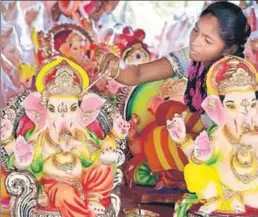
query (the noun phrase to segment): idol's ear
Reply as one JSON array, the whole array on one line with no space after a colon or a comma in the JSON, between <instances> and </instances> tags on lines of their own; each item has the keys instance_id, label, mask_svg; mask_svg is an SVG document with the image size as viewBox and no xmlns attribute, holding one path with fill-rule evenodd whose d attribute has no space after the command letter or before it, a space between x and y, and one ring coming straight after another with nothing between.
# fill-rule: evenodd
<instances>
[{"instance_id":1,"label":"idol's ear","mask_svg":"<svg viewBox=\"0 0 258 217\"><path fill-rule=\"evenodd\" d=\"M102 98L96 94L92 93L88 93L87 95L83 97L78 114L77 119L81 126L85 127L86 126L93 122L98 116L101 108L105 102L105 99Z\"/></svg>"},{"instance_id":2,"label":"idol's ear","mask_svg":"<svg viewBox=\"0 0 258 217\"><path fill-rule=\"evenodd\" d=\"M258 100L256 100L256 110L255 121L254 121L256 126L258 127Z\"/></svg>"},{"instance_id":3,"label":"idol's ear","mask_svg":"<svg viewBox=\"0 0 258 217\"><path fill-rule=\"evenodd\" d=\"M38 127L43 127L46 121L47 117L47 112L45 107L42 103L41 98L41 94L37 92L32 92L26 97L22 104L25 109L25 112L26 114L33 123Z\"/></svg>"},{"instance_id":4,"label":"idol's ear","mask_svg":"<svg viewBox=\"0 0 258 217\"><path fill-rule=\"evenodd\" d=\"M202 107L213 122L214 122L219 126L223 125L225 122L226 116L225 118L225 113L222 102L221 101L219 97L220 96L211 95L209 96L207 96L202 103Z\"/></svg>"}]
</instances>

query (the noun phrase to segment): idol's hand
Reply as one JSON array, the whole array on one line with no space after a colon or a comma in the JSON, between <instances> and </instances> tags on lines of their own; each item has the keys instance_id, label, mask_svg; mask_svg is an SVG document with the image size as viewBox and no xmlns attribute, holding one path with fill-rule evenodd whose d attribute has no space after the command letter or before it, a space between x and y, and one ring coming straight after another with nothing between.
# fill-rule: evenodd
<instances>
[{"instance_id":1,"label":"idol's hand","mask_svg":"<svg viewBox=\"0 0 258 217\"><path fill-rule=\"evenodd\" d=\"M21 169L23 169L27 167L32 163L33 159L33 155L34 151L33 148L33 144L26 141L23 136L18 136L18 139L17 137L14 150L15 162L16 166Z\"/></svg>"},{"instance_id":2,"label":"idol's hand","mask_svg":"<svg viewBox=\"0 0 258 217\"><path fill-rule=\"evenodd\" d=\"M130 123L123 119L122 115L118 112L116 112L113 116L113 130L115 134L120 138L117 139L122 138L126 138L128 136L130 128Z\"/></svg>"},{"instance_id":3,"label":"idol's hand","mask_svg":"<svg viewBox=\"0 0 258 217\"><path fill-rule=\"evenodd\" d=\"M186 118L186 113L183 112L182 115L175 114L172 120L167 120L167 127L169 134L173 141L174 141L179 144L183 144L186 138L186 127L184 121L185 116Z\"/></svg>"},{"instance_id":4,"label":"idol's hand","mask_svg":"<svg viewBox=\"0 0 258 217\"><path fill-rule=\"evenodd\" d=\"M105 208L102 204L95 202L93 202L89 201L89 205L88 206L91 211L96 215L94 216L104 216L105 212Z\"/></svg>"},{"instance_id":5,"label":"idol's hand","mask_svg":"<svg viewBox=\"0 0 258 217\"><path fill-rule=\"evenodd\" d=\"M194 145L194 153L193 153L196 158L201 161L206 161L211 157L213 149L212 146L212 142L210 140L206 131L203 131L196 139Z\"/></svg>"},{"instance_id":6,"label":"idol's hand","mask_svg":"<svg viewBox=\"0 0 258 217\"><path fill-rule=\"evenodd\" d=\"M10 120L6 118L4 118L3 120L2 118L1 125L1 141L4 143L7 139L8 141L10 137L11 138L13 130L13 125L11 121L12 120Z\"/></svg>"}]
</instances>

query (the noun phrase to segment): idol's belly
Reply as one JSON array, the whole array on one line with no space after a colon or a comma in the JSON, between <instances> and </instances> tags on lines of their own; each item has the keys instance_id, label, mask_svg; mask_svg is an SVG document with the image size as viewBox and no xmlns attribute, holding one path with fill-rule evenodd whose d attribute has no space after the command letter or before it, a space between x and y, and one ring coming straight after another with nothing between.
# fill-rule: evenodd
<instances>
[{"instance_id":1,"label":"idol's belly","mask_svg":"<svg viewBox=\"0 0 258 217\"><path fill-rule=\"evenodd\" d=\"M74 163L74 167L72 164L70 167L64 164L56 164L52 156L47 159L46 159L44 163L43 170L44 175L55 178L74 179L81 177L83 169L80 161L78 157Z\"/></svg>"}]
</instances>

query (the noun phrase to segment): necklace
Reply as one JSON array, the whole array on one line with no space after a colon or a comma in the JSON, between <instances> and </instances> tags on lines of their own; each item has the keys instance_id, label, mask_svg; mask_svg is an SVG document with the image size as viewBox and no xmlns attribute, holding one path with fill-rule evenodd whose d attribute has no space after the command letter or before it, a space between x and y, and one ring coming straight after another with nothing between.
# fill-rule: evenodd
<instances>
[{"instance_id":1,"label":"necklace","mask_svg":"<svg viewBox=\"0 0 258 217\"><path fill-rule=\"evenodd\" d=\"M237 155L240 153L240 154L244 155L248 154L248 153L252 147L251 145L240 144L238 140L236 139L235 139L226 126L225 126L223 130L226 138L233 146L236 149L234 150L233 151L233 155L230 162L230 166L233 173L236 178L243 183L246 184L254 180L258 177L258 169L257 169L253 172L249 173L241 174L238 173L234 165L234 160L243 168L250 168L254 162L255 161L255 157L252 153L251 155L251 159L250 161L240 162Z\"/></svg>"},{"instance_id":2,"label":"necklace","mask_svg":"<svg viewBox=\"0 0 258 217\"><path fill-rule=\"evenodd\" d=\"M239 152L244 155L248 153L252 148L252 146L250 145L242 144L235 138L234 137L227 127L225 125L224 130L224 135L225 135L227 140L233 145L237 153L238 152Z\"/></svg>"},{"instance_id":3,"label":"necklace","mask_svg":"<svg viewBox=\"0 0 258 217\"><path fill-rule=\"evenodd\" d=\"M52 161L53 159L53 164L59 169L64 171L65 172L71 171L75 168L77 161L76 163L76 158L73 154L72 156L72 160L71 162L63 163L58 162L57 157L56 159L56 155L53 155Z\"/></svg>"}]
</instances>

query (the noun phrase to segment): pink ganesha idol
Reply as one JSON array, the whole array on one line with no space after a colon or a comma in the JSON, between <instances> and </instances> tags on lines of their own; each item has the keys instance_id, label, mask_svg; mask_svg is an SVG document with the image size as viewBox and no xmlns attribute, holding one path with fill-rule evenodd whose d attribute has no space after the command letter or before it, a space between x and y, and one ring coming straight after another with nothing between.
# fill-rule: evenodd
<instances>
[{"instance_id":1,"label":"pink ganesha idol","mask_svg":"<svg viewBox=\"0 0 258 217\"><path fill-rule=\"evenodd\" d=\"M184 175L188 190L196 195L197 202L201 202L199 208L193 206L191 209L192 216L215 216L227 214L227 216L233 216L241 214L241 216L257 216L258 210L258 205L257 201L258 195L258 141L257 124L258 120L257 111L257 87L258 75L253 65L246 60L233 56L229 56L224 58L213 65L207 75L207 85L208 95L202 105L208 116L215 122L217 126L202 132L194 141L186 134L184 121L184 117L179 115L171 120L167 120L169 135L180 144L189 161L184 170ZM176 217L183 216L181 212L182 206L187 200L185 200L176 210ZM189 197L188 200L196 203L194 200ZM191 202L188 202L188 207Z\"/></svg>"},{"instance_id":2,"label":"pink ganesha idol","mask_svg":"<svg viewBox=\"0 0 258 217\"><path fill-rule=\"evenodd\" d=\"M79 217L104 215L111 205L111 191L116 184L115 178L118 171L117 167L123 163L124 159L123 153L118 148L117 142L126 138L130 127L129 123L123 120L120 114L114 111L113 116L113 127L108 135L102 140L95 141L86 127L96 119L105 100L94 93L87 92L89 81L87 74L80 66L63 57L59 57L51 60L48 64L43 66L37 75L36 82L37 91L29 94L25 99L22 104L28 117L33 123L35 127L26 132L21 135L14 137L12 122L6 116L3 122L4 124L1 134L1 144L5 149L9 156L8 164L9 168L16 168L23 173L27 174L24 170L28 171L36 178L39 191L35 213L44 210L44 213L59 212L62 217ZM20 203L15 203L11 211L22 210ZM118 216L119 207L115 209Z\"/></svg>"}]
</instances>

